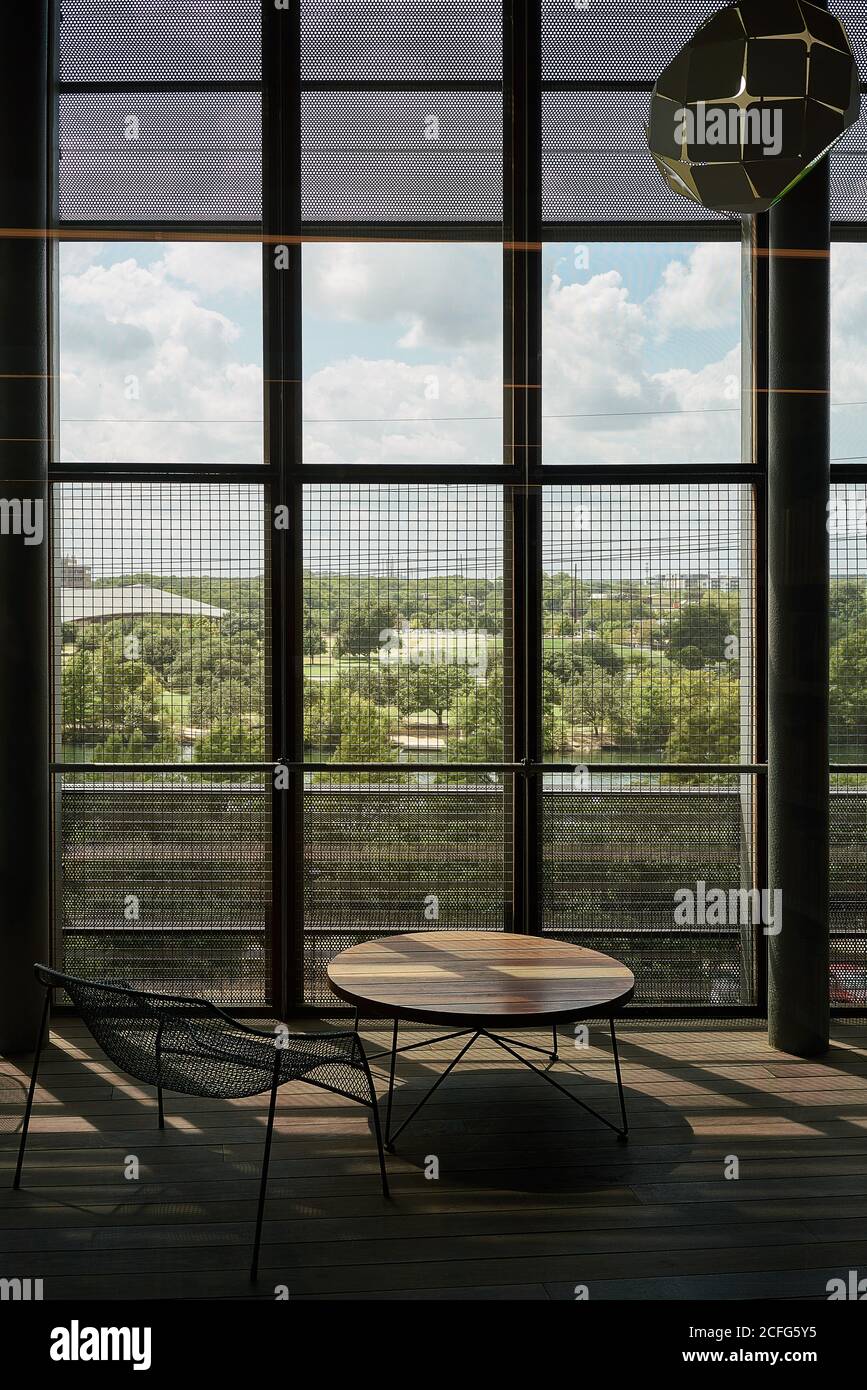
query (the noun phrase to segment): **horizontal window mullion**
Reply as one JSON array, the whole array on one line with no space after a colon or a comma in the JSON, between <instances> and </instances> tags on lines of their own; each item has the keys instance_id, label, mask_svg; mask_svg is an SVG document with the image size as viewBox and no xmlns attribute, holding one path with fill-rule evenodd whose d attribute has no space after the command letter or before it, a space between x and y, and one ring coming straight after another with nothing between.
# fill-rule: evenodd
<instances>
[{"instance_id":1,"label":"horizontal window mullion","mask_svg":"<svg viewBox=\"0 0 867 1390\"><path fill-rule=\"evenodd\" d=\"M56 84L56 91L60 94L103 94L114 95L139 94L202 93L262 92L263 82L254 80L186 80L174 79L161 81L137 80L124 81L100 80L77 80L61 81Z\"/></svg>"}]
</instances>

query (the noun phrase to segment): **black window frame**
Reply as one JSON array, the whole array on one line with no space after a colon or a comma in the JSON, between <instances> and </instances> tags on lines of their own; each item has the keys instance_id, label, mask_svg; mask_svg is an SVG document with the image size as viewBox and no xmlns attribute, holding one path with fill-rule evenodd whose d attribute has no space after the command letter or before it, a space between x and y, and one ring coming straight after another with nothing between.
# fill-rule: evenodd
<instances>
[{"instance_id":1,"label":"black window frame","mask_svg":"<svg viewBox=\"0 0 867 1390\"><path fill-rule=\"evenodd\" d=\"M296 0L284 11L262 0L262 82L57 82L60 3L54 0L53 169L51 199L56 237L52 277L54 375L58 372L56 247L62 238L233 239L262 242L266 459L261 465L197 467L50 463L49 481L243 482L263 485L270 608L270 759L258 768L289 767L289 790L273 792L272 1006L281 1016L304 1009L303 964L304 747L303 730L303 484L367 482L388 485L454 482L451 465L335 466L303 463L301 431L303 330L301 292L302 247L306 238L486 242L503 245L503 464L462 468L460 482L497 484L504 492L505 584L511 593L510 716L501 771L510 772L511 903L506 927L518 931L540 932L542 895L542 772L547 768L542 749L542 488L549 484L654 482L680 484L705 481L749 485L752 491L755 541L753 760L741 766L707 764L707 772L744 772L754 777L756 812L751 850L756 884L766 882L766 869L767 428L767 216L740 225L737 221L561 222L542 218L542 91L649 91L650 82L543 82L541 4L503 0L503 83L301 82L301 14ZM733 465L545 465L542 455L542 246L561 241L737 241L741 243L743 327L742 459ZM503 223L334 223L301 221L301 99L305 90L385 90L398 86L402 91L503 90ZM61 92L257 91L262 95L263 214L261 223L169 222L101 222L96 226L58 219L58 96ZM764 1016L766 997L764 952L755 941L756 999L749 1006L648 1006L631 1011L649 1016ZM867 462L832 464L832 482L867 482ZM833 224L834 240L867 241L866 221ZM289 529L274 532L269 520L276 506L288 507ZM275 268L274 247L287 247L288 269ZM54 761L53 776L63 773L64 764Z\"/></svg>"}]
</instances>

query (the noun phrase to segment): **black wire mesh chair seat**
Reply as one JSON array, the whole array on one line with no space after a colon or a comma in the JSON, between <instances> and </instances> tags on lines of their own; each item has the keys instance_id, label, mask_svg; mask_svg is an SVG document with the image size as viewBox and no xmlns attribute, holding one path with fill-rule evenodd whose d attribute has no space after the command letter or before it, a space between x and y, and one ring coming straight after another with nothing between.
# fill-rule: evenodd
<instances>
[{"instance_id":1,"label":"black wire mesh chair seat","mask_svg":"<svg viewBox=\"0 0 867 1390\"><path fill-rule=\"evenodd\" d=\"M62 988L69 996L91 1034L109 1059L128 1075L157 1088L159 1128L164 1128L163 1091L170 1090L190 1096L235 1099L271 1092L261 1179L251 1278L256 1276L277 1090L285 1082L300 1080L359 1102L372 1110L384 1196L389 1194L376 1095L367 1058L356 1031L292 1035L282 1025L272 1032L255 1029L233 1018L209 1000L153 993L122 984L83 980L36 963L33 970L47 992L29 1090L13 1187L19 1187L40 1056L45 1040L52 988Z\"/></svg>"}]
</instances>

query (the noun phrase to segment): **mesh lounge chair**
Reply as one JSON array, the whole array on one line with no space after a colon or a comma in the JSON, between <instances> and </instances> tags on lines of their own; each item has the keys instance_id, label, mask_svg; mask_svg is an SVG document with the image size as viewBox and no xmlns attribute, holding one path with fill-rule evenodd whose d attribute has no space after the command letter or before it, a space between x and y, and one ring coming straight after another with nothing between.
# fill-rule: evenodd
<instances>
[{"instance_id":1,"label":"mesh lounge chair","mask_svg":"<svg viewBox=\"0 0 867 1390\"><path fill-rule=\"evenodd\" d=\"M100 1048L123 1072L157 1088L159 1127L164 1128L163 1091L168 1090L191 1096L237 1098L270 1092L270 1098L250 1278L256 1279L277 1091L282 1083L299 1079L355 1100L371 1108L378 1150L383 1196L389 1194L376 1096L368 1063L357 1031L322 1034L277 1034L254 1029L230 1017L211 1001L146 992L122 985L88 981L36 964L33 970L46 993L23 1124L13 1188L19 1187L41 1051L45 1043L52 987L65 989Z\"/></svg>"}]
</instances>

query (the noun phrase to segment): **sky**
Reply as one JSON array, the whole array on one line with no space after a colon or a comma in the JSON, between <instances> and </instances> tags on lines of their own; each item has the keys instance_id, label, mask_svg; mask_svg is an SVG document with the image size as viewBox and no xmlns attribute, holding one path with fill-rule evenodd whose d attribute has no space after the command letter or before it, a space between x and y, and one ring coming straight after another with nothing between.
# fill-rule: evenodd
<instances>
[{"instance_id":1,"label":"sky","mask_svg":"<svg viewBox=\"0 0 867 1390\"><path fill-rule=\"evenodd\" d=\"M257 463L262 460L261 250L257 245L69 243L61 246L60 458L82 462ZM478 244L367 244L355 242L308 244L303 255L305 461L322 463L450 463L460 484L461 465L498 462L502 445L502 248ZM739 245L704 243L549 245L543 256L543 447L547 463L732 462L739 458ZM737 567L737 504L712 487L554 492L547 507L545 567L568 568L575 562L603 576ZM355 487L318 489L311 503L307 561L312 569L382 570L386 553L402 572L452 572L458 556L465 572L488 573L500 565L498 489L461 489L450 512L444 490ZM62 544L100 574L127 569L255 573L262 559L254 496L236 489L231 508L206 506L201 489L180 495L150 486L149 492L69 488ZM867 398L867 251L839 243L833 261L834 455L858 454Z\"/></svg>"}]
</instances>

